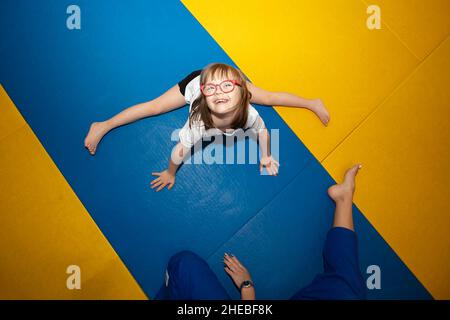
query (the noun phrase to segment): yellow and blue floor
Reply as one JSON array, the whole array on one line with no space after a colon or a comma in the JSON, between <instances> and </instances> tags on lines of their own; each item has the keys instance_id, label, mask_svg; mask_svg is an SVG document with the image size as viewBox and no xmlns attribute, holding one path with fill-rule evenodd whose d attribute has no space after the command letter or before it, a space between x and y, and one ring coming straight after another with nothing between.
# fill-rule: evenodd
<instances>
[{"instance_id":1,"label":"yellow and blue floor","mask_svg":"<svg viewBox=\"0 0 450 320\"><path fill-rule=\"evenodd\" d=\"M450 87L450 0L379 0L372 4L364 0L330 1L193 1L76 1L81 10L81 30L67 30L67 2L6 1L0 3L0 299L152 299L163 281L165 265L172 254L187 248L206 258L233 298L238 294L223 270L221 258L224 252L232 252L249 268L257 286L257 298L287 299L321 270L321 246L332 219L334 206L326 193L328 186L340 180L346 168L359 161L364 165L358 177L354 206L356 229L359 237L361 270L367 279L366 267L377 264L381 271L381 289L368 290L369 299L450 299L450 212L447 205L450 179ZM170 139L171 131L182 126L188 114L187 107L114 130L101 143L96 157L90 156L82 144L91 121L106 119L128 106L155 98L191 72L217 60L239 67L253 83L268 90L293 92L305 97L322 97L333 119L326 128L308 111L293 108L256 106L269 128L280 129L280 174L276 177L260 176L257 165L208 165L182 166L173 190L156 193L149 186L151 172L165 169L173 143ZM368 5L377 4L381 9L382 29L370 31L366 25ZM66 289L68 265L81 266L81 290Z\"/></svg>"}]
</instances>

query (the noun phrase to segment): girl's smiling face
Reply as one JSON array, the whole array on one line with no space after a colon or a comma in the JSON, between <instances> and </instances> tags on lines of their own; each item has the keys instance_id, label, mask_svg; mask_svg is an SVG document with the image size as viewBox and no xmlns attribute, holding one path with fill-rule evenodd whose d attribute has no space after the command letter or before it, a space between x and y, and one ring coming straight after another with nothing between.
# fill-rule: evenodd
<instances>
[{"instance_id":1,"label":"girl's smiling face","mask_svg":"<svg viewBox=\"0 0 450 320\"><path fill-rule=\"evenodd\" d=\"M220 114L225 114L235 110L236 107L240 101L241 97L241 91L237 81L230 75L227 77L223 77L208 79L203 87L203 91L205 95L207 104L210 110L215 113ZM213 94L208 96L205 92L208 90L212 90ZM226 80L236 81L234 83L230 82ZM214 90L214 85L215 87L215 93Z\"/></svg>"}]
</instances>

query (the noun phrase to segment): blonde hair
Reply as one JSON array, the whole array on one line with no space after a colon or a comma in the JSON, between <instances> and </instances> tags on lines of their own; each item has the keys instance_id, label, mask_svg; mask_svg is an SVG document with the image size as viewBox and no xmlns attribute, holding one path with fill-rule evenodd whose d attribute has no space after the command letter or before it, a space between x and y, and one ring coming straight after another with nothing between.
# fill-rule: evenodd
<instances>
[{"instance_id":1,"label":"blonde hair","mask_svg":"<svg viewBox=\"0 0 450 320\"><path fill-rule=\"evenodd\" d=\"M234 88L240 90L241 95L240 100L237 106L237 112L231 124L232 129L244 128L247 122L248 114L248 107L252 96L246 85L246 79L241 71L229 65L221 63L213 63L208 65L202 70L200 78L200 85L204 85L207 79L212 79L216 74L220 77L226 77L229 75L239 82L240 86ZM214 128L214 124L211 116L211 112L207 104L206 98L202 92L201 95L192 103L192 110L189 119L189 127L194 121L203 120L206 129Z\"/></svg>"}]
</instances>

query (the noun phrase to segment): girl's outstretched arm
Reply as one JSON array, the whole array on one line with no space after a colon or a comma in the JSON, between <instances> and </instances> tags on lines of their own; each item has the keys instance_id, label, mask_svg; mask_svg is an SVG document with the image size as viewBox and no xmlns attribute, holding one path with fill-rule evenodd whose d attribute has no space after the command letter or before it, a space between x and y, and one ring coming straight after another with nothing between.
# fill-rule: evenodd
<instances>
[{"instance_id":1,"label":"girl's outstretched arm","mask_svg":"<svg viewBox=\"0 0 450 320\"><path fill-rule=\"evenodd\" d=\"M259 130L258 135L258 140L261 152L260 167L260 173L262 173L264 166L266 169L268 174L271 175L277 176L278 172L279 162L273 158L270 152L270 148L271 144L270 139L270 135L266 127L263 129Z\"/></svg>"},{"instance_id":2,"label":"girl's outstretched arm","mask_svg":"<svg viewBox=\"0 0 450 320\"><path fill-rule=\"evenodd\" d=\"M190 149L186 147L181 143L179 142L173 149L171 156L169 160L169 164L168 169L161 172L153 172L152 175L157 177L151 183L151 189L156 188L157 193L165 187L168 186L168 191L172 188L175 182L175 178L177 170L183 161L186 157Z\"/></svg>"},{"instance_id":3,"label":"girl's outstretched arm","mask_svg":"<svg viewBox=\"0 0 450 320\"><path fill-rule=\"evenodd\" d=\"M265 90L258 87L247 81L247 86L252 95L250 102L257 104L275 106L285 106L292 107L305 108L315 113L319 118L324 125L328 125L330 118L328 110L325 107L321 99L307 99L290 93L284 92L274 92Z\"/></svg>"}]
</instances>

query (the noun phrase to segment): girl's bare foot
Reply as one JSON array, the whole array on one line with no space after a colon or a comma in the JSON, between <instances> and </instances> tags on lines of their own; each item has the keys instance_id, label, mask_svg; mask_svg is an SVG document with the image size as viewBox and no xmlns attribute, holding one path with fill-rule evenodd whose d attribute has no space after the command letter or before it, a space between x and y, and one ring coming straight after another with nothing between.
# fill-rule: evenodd
<instances>
[{"instance_id":1,"label":"girl's bare foot","mask_svg":"<svg viewBox=\"0 0 450 320\"><path fill-rule=\"evenodd\" d=\"M362 166L358 164L347 170L345 174L343 183L331 186L328 190L328 194L335 202L342 201L353 201L353 195L355 188L355 177L359 170Z\"/></svg>"},{"instance_id":2,"label":"girl's bare foot","mask_svg":"<svg viewBox=\"0 0 450 320\"><path fill-rule=\"evenodd\" d=\"M103 137L109 130L109 128L106 122L95 122L91 124L90 129L85 139L84 144L91 154L92 155L94 155L96 151L97 147L98 144Z\"/></svg>"},{"instance_id":3,"label":"girl's bare foot","mask_svg":"<svg viewBox=\"0 0 450 320\"><path fill-rule=\"evenodd\" d=\"M321 99L313 99L312 102L311 110L316 114L324 125L327 126L330 120L330 116L328 111L323 103Z\"/></svg>"}]
</instances>

